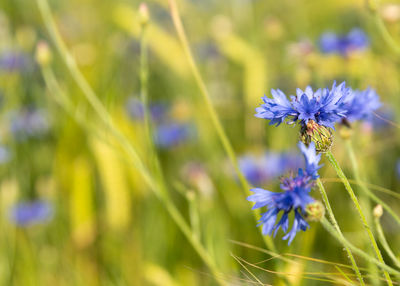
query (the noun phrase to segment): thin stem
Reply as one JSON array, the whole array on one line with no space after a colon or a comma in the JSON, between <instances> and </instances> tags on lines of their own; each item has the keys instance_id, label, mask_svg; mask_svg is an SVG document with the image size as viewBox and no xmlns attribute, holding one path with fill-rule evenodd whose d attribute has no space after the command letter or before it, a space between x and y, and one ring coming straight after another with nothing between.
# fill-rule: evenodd
<instances>
[{"instance_id":1,"label":"thin stem","mask_svg":"<svg viewBox=\"0 0 400 286\"><path fill-rule=\"evenodd\" d=\"M200 242L192 233L190 228L167 194L166 186L162 184L157 184L152 180L151 176L134 148L126 137L117 129L113 123L111 116L101 102L78 68L74 59L70 54L57 29L53 20L50 8L46 0L37 0L38 5L45 24L56 46L72 76L95 111L107 128L129 155L144 180L157 197L162 201L169 214L191 244L203 261L210 269L216 281L221 285L226 285L225 281L220 278L214 261Z\"/></svg>"},{"instance_id":2,"label":"thin stem","mask_svg":"<svg viewBox=\"0 0 400 286\"><path fill-rule=\"evenodd\" d=\"M175 0L168 0L172 19L186 57L197 85L198 85L199 89L214 127L221 142L233 166L240 183L245 194L248 195L250 187L244 176L240 170L236 156L232 146L226 134L216 111L213 105L205 83L194 60L180 16L178 8ZM266 245L270 250L277 251L271 237L262 235ZM256 219L260 214L260 210L256 210L253 213Z\"/></svg>"},{"instance_id":3,"label":"thin stem","mask_svg":"<svg viewBox=\"0 0 400 286\"><path fill-rule=\"evenodd\" d=\"M336 171L338 176L342 181L355 206L370 240L373 248L378 259L382 264L385 264L382 256L377 244L370 227L367 221L363 212L356 196L351 186L337 161L331 151L326 152L327 157ZM386 278L388 285L393 285L390 276L387 271L383 270L384 274Z\"/></svg>"},{"instance_id":4,"label":"thin stem","mask_svg":"<svg viewBox=\"0 0 400 286\"><path fill-rule=\"evenodd\" d=\"M324 187L320 179L318 178L317 180L317 184L326 207L327 212L332 223L337 233L340 237L344 239L344 237L336 220L332 209L326 192ZM362 276L351 251L345 244L344 246L353 267L354 272L356 273L357 277L360 282L361 285L365 285Z\"/></svg>"},{"instance_id":5,"label":"thin stem","mask_svg":"<svg viewBox=\"0 0 400 286\"><path fill-rule=\"evenodd\" d=\"M353 169L353 173L355 178L358 185L362 188L363 192L361 192L360 197L361 204L367 209L366 215L366 219L369 224L371 224L371 209L370 196L368 196L369 191L362 182L361 178L360 177L360 172L357 160L355 154L353 150L352 145L350 140L345 140L345 143L346 147L350 160ZM369 268L370 268L372 272L376 272L377 271L376 266L369 262L368 261ZM373 281L373 285L377 285L378 281ZM367 189L366 191L364 190Z\"/></svg>"},{"instance_id":6,"label":"thin stem","mask_svg":"<svg viewBox=\"0 0 400 286\"><path fill-rule=\"evenodd\" d=\"M377 28L383 39L391 49L391 50L397 54L400 54L400 46L393 38L390 34L385 25L379 13L379 5L377 0L366 0L366 3L369 10L373 18L375 25Z\"/></svg>"},{"instance_id":7,"label":"thin stem","mask_svg":"<svg viewBox=\"0 0 400 286\"><path fill-rule=\"evenodd\" d=\"M338 235L334 227L328 221L325 217L320 221L323 227L336 239L343 245L345 245L349 248L356 254L368 261L369 260L378 266L384 270L382 271L386 271L394 275L399 275L400 273L399 271L381 262L375 258L369 255L365 252L352 244L345 238Z\"/></svg>"},{"instance_id":8,"label":"thin stem","mask_svg":"<svg viewBox=\"0 0 400 286\"><path fill-rule=\"evenodd\" d=\"M390 247L387 241L382 228L379 217L375 217L375 221L376 229L378 236L378 238L381 244L395 265L400 268L400 262L399 260L393 252Z\"/></svg>"}]
</instances>

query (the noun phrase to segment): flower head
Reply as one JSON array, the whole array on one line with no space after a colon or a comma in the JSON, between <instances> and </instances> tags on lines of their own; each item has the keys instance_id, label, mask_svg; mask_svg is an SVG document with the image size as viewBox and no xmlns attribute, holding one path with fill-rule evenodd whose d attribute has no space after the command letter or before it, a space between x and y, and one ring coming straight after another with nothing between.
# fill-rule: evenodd
<instances>
[{"instance_id":1,"label":"flower head","mask_svg":"<svg viewBox=\"0 0 400 286\"><path fill-rule=\"evenodd\" d=\"M26 202L20 203L16 205L11 209L10 216L11 220L16 224L22 226L26 226L40 223L45 221L51 218L53 211L51 206L48 202L42 201L34 201L32 202Z\"/></svg>"},{"instance_id":2,"label":"flower head","mask_svg":"<svg viewBox=\"0 0 400 286\"><path fill-rule=\"evenodd\" d=\"M133 97L130 97L127 102L126 108L127 112L132 119L136 119L141 120L144 118L144 107L142 101L137 98ZM156 121L160 121L164 118L167 111L167 106L163 104L160 103L150 104L149 109L152 120Z\"/></svg>"},{"instance_id":3,"label":"flower head","mask_svg":"<svg viewBox=\"0 0 400 286\"><path fill-rule=\"evenodd\" d=\"M305 170L299 168L297 176L291 175L282 179L280 187L283 192L273 192L259 188L251 189L255 193L247 198L249 201L256 202L252 209L255 209L267 206L268 210L264 213L259 221L263 226L262 231L264 235L271 235L274 230L274 236L281 227L285 234L289 227L289 216L290 212L294 211L294 219L292 228L283 238L284 240L288 239L288 243L291 243L298 231L307 229L309 225L304 218L308 205L315 201L309 194L314 183L314 179L318 178L318 169L322 166L318 166L321 155L317 155L314 143L311 143L307 148L302 142L298 145L304 156L306 164ZM282 215L281 216L278 222L278 215Z\"/></svg>"},{"instance_id":4,"label":"flower head","mask_svg":"<svg viewBox=\"0 0 400 286\"><path fill-rule=\"evenodd\" d=\"M382 105L376 92L373 89L369 88L361 92L357 90L347 94L343 102L344 107L346 110L346 114L345 118L350 122L353 122L359 120L366 120L371 118L374 111L378 109Z\"/></svg>"},{"instance_id":5,"label":"flower head","mask_svg":"<svg viewBox=\"0 0 400 286\"><path fill-rule=\"evenodd\" d=\"M263 214L259 221L259 225L263 225L262 230L262 234L267 235L276 234L281 227L285 234L289 227L289 215L292 210L294 213L294 218L292 228L282 239L288 240L288 244L290 244L299 230L305 231L309 226L305 219L301 216L305 213L306 206L315 200L309 195L312 185L312 183L309 176L305 175L300 168L297 177L290 176L282 180L281 186L282 192L277 193L259 188L251 189L255 193L246 199L255 203L252 209L255 209L267 206L268 210ZM281 214L279 221L277 217Z\"/></svg>"},{"instance_id":6,"label":"flower head","mask_svg":"<svg viewBox=\"0 0 400 286\"><path fill-rule=\"evenodd\" d=\"M29 138L40 137L48 131L50 126L47 118L47 114L43 110L30 107L19 110L12 115L11 124L10 129L14 136L18 140L24 140Z\"/></svg>"},{"instance_id":7,"label":"flower head","mask_svg":"<svg viewBox=\"0 0 400 286\"><path fill-rule=\"evenodd\" d=\"M326 32L322 34L319 40L319 44L321 52L329 54L330 53L337 53L345 56L352 52L366 49L369 45L369 41L368 37L363 30L358 28L354 28L346 35L339 35L335 33L331 32Z\"/></svg>"},{"instance_id":8,"label":"flower head","mask_svg":"<svg viewBox=\"0 0 400 286\"><path fill-rule=\"evenodd\" d=\"M344 82L337 86L335 81L330 90L326 88L313 91L309 85L304 91L300 89L296 89L296 96L291 96L290 102L281 90L271 90L273 98L263 97L264 104L260 107L256 108L256 117L262 118L270 120L270 125L276 124L276 126L288 119L289 123L299 122L304 126L311 120L320 125L332 128L336 122L345 116L345 111L342 106L342 100L351 90L345 86L345 82Z\"/></svg>"},{"instance_id":9,"label":"flower head","mask_svg":"<svg viewBox=\"0 0 400 286\"><path fill-rule=\"evenodd\" d=\"M155 135L155 142L158 147L164 148L168 148L179 144L189 139L192 135L193 127L189 124L173 122L174 123L165 123L158 126Z\"/></svg>"},{"instance_id":10,"label":"flower head","mask_svg":"<svg viewBox=\"0 0 400 286\"><path fill-rule=\"evenodd\" d=\"M12 72L18 70L22 70L28 67L29 67L30 62L26 55L22 53L13 51L7 51L9 52L5 52L0 55L0 70L3 70L8 72Z\"/></svg>"}]
</instances>

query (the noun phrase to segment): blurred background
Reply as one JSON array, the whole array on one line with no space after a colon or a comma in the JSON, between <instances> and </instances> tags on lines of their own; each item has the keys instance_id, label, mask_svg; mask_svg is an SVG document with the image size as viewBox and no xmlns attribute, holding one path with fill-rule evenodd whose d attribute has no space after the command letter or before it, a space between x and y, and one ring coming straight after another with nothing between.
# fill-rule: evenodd
<instances>
[{"instance_id":1,"label":"blurred background","mask_svg":"<svg viewBox=\"0 0 400 286\"><path fill-rule=\"evenodd\" d=\"M310 271L324 273L338 272L333 265L304 259L314 258L337 263L350 264L342 247L316 222L308 231L299 233L289 248L279 232L274 240L277 253L300 255L286 261L268 254L249 203L213 125L174 28L167 1L151 0L146 2L149 14L145 37L148 51L148 98L152 130L150 145L147 139L143 103L141 99L141 36L144 18L138 14L140 1L111 0L49 1L57 29L80 70L108 112L99 117L88 102L46 29L36 1L2 0L0 7L0 285L217 285L215 277L177 225L163 198L151 189L114 133L103 126L111 120L134 148L148 170L152 181L164 180L168 198L190 229L191 234L201 245L215 263L221 278L229 285L252 285L260 282L275 285L342 285L343 275L306 274ZM267 1L251 0L179 0L178 5L193 55L228 137L239 160L240 168L251 185L279 192L279 177L303 166L303 161L297 149L298 127L284 125L276 128L255 117L255 109L271 88L279 88L288 95L295 94L295 88L331 86L334 81L344 81L354 89L376 88L383 104L376 116L352 126L352 139L358 160L367 182L395 191L395 194L373 191L397 212L399 211L400 163L399 128L387 121L399 122L400 58L384 41L366 2L359 0L314 1L296 0ZM326 159L320 172L338 220L346 237L361 249L368 243L357 215L342 185L329 179L337 177ZM400 42L400 1L381 1L376 13L383 21L394 40ZM61 100L57 91L48 87L35 56L36 45L41 41L47 42L52 56L50 67L58 86L69 102ZM400 249L400 233L392 218L384 214L381 222L387 238L395 252ZM334 153L351 179L352 175L342 138L336 130L333 148ZM347 46L331 47L332 36L348 39ZM153 168L152 144L155 148L162 175ZM368 267L361 259L358 266ZM342 269L351 276L351 269Z\"/></svg>"}]
</instances>

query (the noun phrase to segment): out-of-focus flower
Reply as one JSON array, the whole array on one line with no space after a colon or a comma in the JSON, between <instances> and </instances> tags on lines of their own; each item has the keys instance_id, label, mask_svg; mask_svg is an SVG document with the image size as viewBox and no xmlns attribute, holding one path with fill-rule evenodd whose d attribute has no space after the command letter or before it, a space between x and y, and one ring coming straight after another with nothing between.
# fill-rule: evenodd
<instances>
[{"instance_id":1,"label":"out-of-focus flower","mask_svg":"<svg viewBox=\"0 0 400 286\"><path fill-rule=\"evenodd\" d=\"M384 20L390 23L395 23L399 21L400 19L400 5L398 4L385 4L387 5L383 5L381 9L381 15Z\"/></svg>"},{"instance_id":2,"label":"out-of-focus flower","mask_svg":"<svg viewBox=\"0 0 400 286\"><path fill-rule=\"evenodd\" d=\"M288 47L288 51L289 55L296 59L298 58L302 59L306 56L310 54L314 51L314 47L312 43L309 39L303 39L299 41L291 44Z\"/></svg>"},{"instance_id":3,"label":"out-of-focus flower","mask_svg":"<svg viewBox=\"0 0 400 286\"><path fill-rule=\"evenodd\" d=\"M187 181L190 185L196 188L200 193L206 197L211 197L214 190L214 186L210 178L204 165L198 162L190 162L186 164L182 169L181 173L183 180Z\"/></svg>"},{"instance_id":4,"label":"out-of-focus flower","mask_svg":"<svg viewBox=\"0 0 400 286\"><path fill-rule=\"evenodd\" d=\"M49 202L43 201L34 201L30 202L23 202L16 205L11 209L10 213L10 217L11 221L17 225L22 226L27 226L45 222L52 218L53 211L52 207Z\"/></svg>"},{"instance_id":5,"label":"out-of-focus flower","mask_svg":"<svg viewBox=\"0 0 400 286\"><path fill-rule=\"evenodd\" d=\"M357 120L366 120L371 118L374 111L378 109L382 105L376 92L373 89L369 88L363 91L357 90L346 94L345 99L344 97L343 105L346 110L346 114L345 119L349 121L349 122L353 122Z\"/></svg>"},{"instance_id":6,"label":"out-of-focus flower","mask_svg":"<svg viewBox=\"0 0 400 286\"><path fill-rule=\"evenodd\" d=\"M26 55L20 52L11 51L7 51L0 54L0 71L2 70L7 72L11 72L23 70L27 68L29 66L30 62Z\"/></svg>"},{"instance_id":7,"label":"out-of-focus flower","mask_svg":"<svg viewBox=\"0 0 400 286\"><path fill-rule=\"evenodd\" d=\"M278 89L279 90L271 90L273 98L272 99L265 96L262 98L264 102L260 107L256 108L256 117L262 118L270 120L270 125L276 124L276 127L287 119L289 119L289 123L299 122L304 126L311 120L322 126L333 128L335 123L345 116L345 110L342 104L343 98L352 90L346 87L344 82L337 86L335 81L331 89L318 89L315 93L309 85L304 91L300 89L296 90L297 96L291 96L291 100L289 101L284 93Z\"/></svg>"},{"instance_id":8,"label":"out-of-focus flower","mask_svg":"<svg viewBox=\"0 0 400 286\"><path fill-rule=\"evenodd\" d=\"M322 34L319 40L319 45L321 52L329 54L330 53L337 53L345 56L354 51L358 51L365 50L369 45L369 41L368 37L363 30L358 28L354 28L346 35L339 35L335 33L331 32L326 32Z\"/></svg>"},{"instance_id":9,"label":"out-of-focus flower","mask_svg":"<svg viewBox=\"0 0 400 286\"><path fill-rule=\"evenodd\" d=\"M130 97L128 100L126 107L127 111L129 115L132 119L136 119L143 120L144 116L144 107L142 101L135 97ZM167 110L167 106L164 104L159 103L155 104L151 104L149 107L151 116L153 121L159 121L165 117Z\"/></svg>"},{"instance_id":10,"label":"out-of-focus flower","mask_svg":"<svg viewBox=\"0 0 400 286\"><path fill-rule=\"evenodd\" d=\"M17 140L24 140L30 138L34 138L42 136L48 132L50 126L48 121L47 116L44 110L28 107L30 108L22 109L13 114L12 115L11 124L10 128L14 136Z\"/></svg>"},{"instance_id":11,"label":"out-of-focus flower","mask_svg":"<svg viewBox=\"0 0 400 286\"><path fill-rule=\"evenodd\" d=\"M185 123L171 122L173 123L166 123L160 124L157 128L155 132L155 138L154 140L156 145L161 148L169 148L180 144L188 140L193 134L193 126L189 124Z\"/></svg>"},{"instance_id":12,"label":"out-of-focus flower","mask_svg":"<svg viewBox=\"0 0 400 286\"><path fill-rule=\"evenodd\" d=\"M280 187L283 192L273 192L259 188L251 189L255 193L246 199L255 203L252 209L255 209L267 206L267 212L263 213L259 221L259 225L263 225L262 230L262 234L267 235L276 234L281 227L285 234L289 227L289 215L293 210L294 216L292 228L282 239L287 240L289 245L300 230L305 231L309 226L303 216L306 214L307 206L315 201L309 194L314 183L313 179L318 177L317 171L320 167L318 166L320 157L316 155L315 145L311 144L307 149L302 143L298 143L306 161L306 170L299 169L296 177L292 175L283 179ZM282 212L279 222L277 216Z\"/></svg>"},{"instance_id":13,"label":"out-of-focus flower","mask_svg":"<svg viewBox=\"0 0 400 286\"><path fill-rule=\"evenodd\" d=\"M263 184L267 183L271 180L280 176L283 175L290 170L294 170L298 169L301 165L301 157L294 153L282 153L266 152L261 156L257 156L248 154L243 156L239 158L239 166L246 179L254 186L260 186Z\"/></svg>"},{"instance_id":14,"label":"out-of-focus flower","mask_svg":"<svg viewBox=\"0 0 400 286\"><path fill-rule=\"evenodd\" d=\"M370 116L364 121L362 126L364 130L368 131L372 131L372 129L383 129L388 127L391 126L389 122L393 120L394 118L394 112L386 106L384 106L378 110L374 112L372 116Z\"/></svg>"}]
</instances>

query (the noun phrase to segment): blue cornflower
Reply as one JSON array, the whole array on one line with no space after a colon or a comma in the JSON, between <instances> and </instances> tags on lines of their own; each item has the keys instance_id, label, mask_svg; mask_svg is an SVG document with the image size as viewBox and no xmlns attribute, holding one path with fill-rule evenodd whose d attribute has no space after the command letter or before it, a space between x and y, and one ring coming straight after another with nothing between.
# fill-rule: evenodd
<instances>
[{"instance_id":1,"label":"blue cornflower","mask_svg":"<svg viewBox=\"0 0 400 286\"><path fill-rule=\"evenodd\" d=\"M259 186L266 183L272 179L282 175L290 170L294 170L298 169L301 165L301 157L296 154L287 152L288 153L282 153L266 152L261 156L257 156L248 154L243 156L239 158L239 166L242 172L246 178L251 184L255 186Z\"/></svg>"},{"instance_id":2,"label":"blue cornflower","mask_svg":"<svg viewBox=\"0 0 400 286\"><path fill-rule=\"evenodd\" d=\"M359 120L366 120L371 118L374 111L378 109L382 105L376 92L373 89L369 88L363 91L358 91L358 90L348 93L343 102L343 105L346 110L346 114L345 118L350 122L353 122Z\"/></svg>"},{"instance_id":3,"label":"blue cornflower","mask_svg":"<svg viewBox=\"0 0 400 286\"><path fill-rule=\"evenodd\" d=\"M10 129L14 136L18 140L24 140L30 138L39 137L43 135L48 131L50 126L47 117L47 115L44 110L28 107L30 108L22 109L13 114L12 113L12 117Z\"/></svg>"},{"instance_id":4,"label":"blue cornflower","mask_svg":"<svg viewBox=\"0 0 400 286\"><path fill-rule=\"evenodd\" d=\"M0 70L5 70L3 71L11 72L17 70L22 70L28 67L29 63L30 63L29 60L25 54L19 52L11 51L6 51L8 52L3 52L0 56Z\"/></svg>"},{"instance_id":5,"label":"blue cornflower","mask_svg":"<svg viewBox=\"0 0 400 286\"><path fill-rule=\"evenodd\" d=\"M322 34L319 40L319 44L321 52L326 53L338 53L345 56L354 51L366 49L369 45L369 41L368 37L363 30L358 28L354 28L346 35L339 35L335 33L331 32L326 32Z\"/></svg>"},{"instance_id":6,"label":"blue cornflower","mask_svg":"<svg viewBox=\"0 0 400 286\"><path fill-rule=\"evenodd\" d=\"M137 119L142 120L144 117L144 107L142 101L137 98L131 96L128 100L126 107L127 111L129 115L132 119ZM150 104L149 108L151 117L154 121L159 121L164 118L167 110L167 106L164 104L159 103L155 104Z\"/></svg>"},{"instance_id":7,"label":"blue cornflower","mask_svg":"<svg viewBox=\"0 0 400 286\"><path fill-rule=\"evenodd\" d=\"M163 148L167 148L175 146L187 140L192 136L193 132L193 126L186 123L182 123L174 122L172 123L164 123L158 126L155 132L155 144L159 147Z\"/></svg>"},{"instance_id":8,"label":"blue cornflower","mask_svg":"<svg viewBox=\"0 0 400 286\"><path fill-rule=\"evenodd\" d=\"M315 146L312 141L307 148L303 143L299 143L299 147L303 153L306 163L306 170L299 169L296 177L292 175L283 179L280 187L283 192L273 192L259 188L251 189L255 193L246 199L255 203L252 209L255 209L267 206L268 210L263 214L259 221L259 225L263 225L262 232L265 235L271 235L274 230L274 236L281 227L285 234L289 227L289 216L290 212L294 211L294 219L292 229L282 238L290 244L299 230L305 231L309 226L303 216L306 212L307 205L315 201L309 194L314 183L314 179L318 178L317 172L320 167L318 165L321 155L316 154ZM281 216L278 222L278 215L282 215Z\"/></svg>"},{"instance_id":9,"label":"blue cornflower","mask_svg":"<svg viewBox=\"0 0 400 286\"><path fill-rule=\"evenodd\" d=\"M342 104L343 99L351 90L347 88L344 82L337 86L335 81L331 89L318 89L315 93L309 85L305 90L297 89L296 92L297 96L291 96L290 102L281 90L271 90L272 99L265 96L262 98L264 102L260 107L256 108L256 117L262 118L270 120L270 125L276 124L276 127L287 119L289 123L300 122L304 126L311 120L322 126L333 128L335 123L345 116L345 110Z\"/></svg>"},{"instance_id":10,"label":"blue cornflower","mask_svg":"<svg viewBox=\"0 0 400 286\"><path fill-rule=\"evenodd\" d=\"M11 209L10 216L11 220L17 225L22 226L26 226L40 223L46 221L50 219L53 213L52 207L49 202L43 201L33 201L31 202L26 202L20 203L16 205Z\"/></svg>"}]
</instances>

